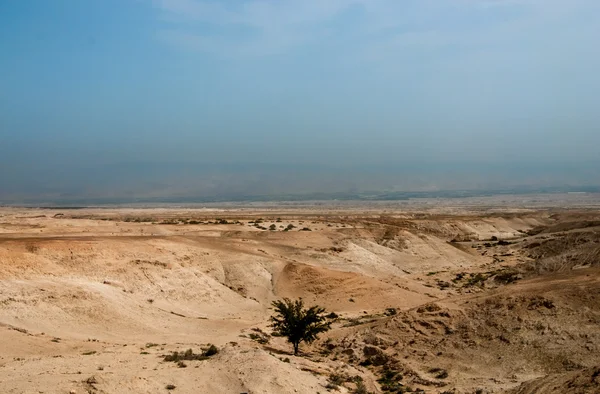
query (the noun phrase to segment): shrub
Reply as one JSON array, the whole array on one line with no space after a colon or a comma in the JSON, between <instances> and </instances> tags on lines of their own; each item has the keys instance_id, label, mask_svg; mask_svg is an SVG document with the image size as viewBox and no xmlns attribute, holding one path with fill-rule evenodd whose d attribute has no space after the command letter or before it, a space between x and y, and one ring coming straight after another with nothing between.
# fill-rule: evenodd
<instances>
[{"instance_id":1,"label":"shrub","mask_svg":"<svg viewBox=\"0 0 600 394\"><path fill-rule=\"evenodd\" d=\"M514 282L520 279L521 275L517 272L508 270L504 271L497 272L494 278L495 281L504 284L509 284Z\"/></svg>"},{"instance_id":2,"label":"shrub","mask_svg":"<svg viewBox=\"0 0 600 394\"><path fill-rule=\"evenodd\" d=\"M270 335L264 332L258 328L254 328L253 331L256 331L248 334L248 337L253 340L261 344L268 344L270 340Z\"/></svg>"},{"instance_id":3,"label":"shrub","mask_svg":"<svg viewBox=\"0 0 600 394\"><path fill-rule=\"evenodd\" d=\"M218 353L219 351L217 347L215 345L211 344L210 345L206 350L204 350L203 354L205 357L209 357L214 355Z\"/></svg>"},{"instance_id":4,"label":"shrub","mask_svg":"<svg viewBox=\"0 0 600 394\"><path fill-rule=\"evenodd\" d=\"M36 245L32 244L27 244L25 248L26 248L27 252L32 253L36 253L39 249L40 248Z\"/></svg>"},{"instance_id":5,"label":"shrub","mask_svg":"<svg viewBox=\"0 0 600 394\"><path fill-rule=\"evenodd\" d=\"M326 318L333 320L339 318L339 315L334 312L332 312L327 315L326 314Z\"/></svg>"},{"instance_id":6,"label":"shrub","mask_svg":"<svg viewBox=\"0 0 600 394\"><path fill-rule=\"evenodd\" d=\"M392 316L397 314L397 312L396 308L386 308L386 310L385 314L388 316Z\"/></svg>"},{"instance_id":7,"label":"shrub","mask_svg":"<svg viewBox=\"0 0 600 394\"><path fill-rule=\"evenodd\" d=\"M179 352L175 351L171 354L165 356L164 361L170 362L174 362L178 363L184 360L188 361L197 360L205 360L210 357L218 353L218 349L214 344L210 344L208 348L203 350L201 354L194 353L192 349L189 349L184 352Z\"/></svg>"},{"instance_id":8,"label":"shrub","mask_svg":"<svg viewBox=\"0 0 600 394\"><path fill-rule=\"evenodd\" d=\"M356 380L356 388L351 392L354 394L368 394L368 392L364 383L362 380Z\"/></svg>"},{"instance_id":9,"label":"shrub","mask_svg":"<svg viewBox=\"0 0 600 394\"><path fill-rule=\"evenodd\" d=\"M335 373L334 373L329 376L328 381L330 384L336 387L337 387L343 384L346 380L346 379L343 375Z\"/></svg>"},{"instance_id":10,"label":"shrub","mask_svg":"<svg viewBox=\"0 0 600 394\"><path fill-rule=\"evenodd\" d=\"M383 376L376 381L380 383L382 391L399 392L403 392L404 388L402 383L400 383L403 378L397 371L392 370L386 367L383 371Z\"/></svg>"},{"instance_id":11,"label":"shrub","mask_svg":"<svg viewBox=\"0 0 600 394\"><path fill-rule=\"evenodd\" d=\"M476 286L483 287L484 283L488 278L485 274L479 273L475 274L470 274L470 278L468 278L466 283L465 286L469 287Z\"/></svg>"},{"instance_id":12,"label":"shrub","mask_svg":"<svg viewBox=\"0 0 600 394\"><path fill-rule=\"evenodd\" d=\"M439 368L433 368L428 371L431 373L436 375L434 376L438 379L444 379L448 377L448 373L446 370Z\"/></svg>"}]
</instances>

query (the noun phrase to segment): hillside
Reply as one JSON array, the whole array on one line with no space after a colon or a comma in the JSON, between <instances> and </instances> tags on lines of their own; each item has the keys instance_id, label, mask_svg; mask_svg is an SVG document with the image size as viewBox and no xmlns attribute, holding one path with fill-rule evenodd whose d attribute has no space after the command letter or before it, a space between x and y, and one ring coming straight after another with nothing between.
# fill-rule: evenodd
<instances>
[{"instance_id":1,"label":"hillside","mask_svg":"<svg viewBox=\"0 0 600 394\"><path fill-rule=\"evenodd\" d=\"M108 393L167 392L166 385L175 385L174 392L323 393L327 391L352 392L358 375L373 393L414 391L433 393L511 392L520 394L558 392L568 386L570 392L593 393L599 389L597 370L600 338L600 213L587 210L519 210L495 212L481 210L441 213L426 211L345 211L322 209L241 210L183 209L113 209L47 210L3 208L0 213L0 386L8 393ZM339 316L330 331L296 358L282 339L269 336L270 302L283 297L302 298L309 304L318 303ZM203 361L187 361L185 369L163 360L165 354L190 348L197 352L216 344L219 353Z\"/></svg>"}]
</instances>

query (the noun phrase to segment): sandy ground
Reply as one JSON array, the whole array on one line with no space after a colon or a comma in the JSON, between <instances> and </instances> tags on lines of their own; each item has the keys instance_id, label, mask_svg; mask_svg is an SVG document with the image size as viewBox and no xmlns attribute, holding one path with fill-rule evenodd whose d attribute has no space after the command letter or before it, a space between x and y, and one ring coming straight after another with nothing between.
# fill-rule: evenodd
<instances>
[{"instance_id":1,"label":"sandy ground","mask_svg":"<svg viewBox=\"0 0 600 394\"><path fill-rule=\"evenodd\" d=\"M565 211L545 209L461 209L361 211L318 208L286 209L260 209L123 208L115 209L0 209L0 393L297 393L354 392L356 375L363 379L369 392L400 392L408 387L428 393L461 393L514 391L519 393L550 392L570 379L596 390L593 366L600 363L598 355L600 314L599 273L593 264L541 275L521 269L534 261L560 257L571 248L596 247L599 212L590 208ZM267 333L271 302L282 297L302 298L309 304L317 303L340 316L331 330L295 358L282 338L270 337L267 344L256 341L257 334ZM186 361L185 368L163 360L165 354L190 348L199 353L210 344L217 345L220 353L202 361ZM499 277L514 269L516 283L504 283ZM403 376L390 378L390 369ZM576 236L575 243L560 243Z\"/></svg>"}]
</instances>

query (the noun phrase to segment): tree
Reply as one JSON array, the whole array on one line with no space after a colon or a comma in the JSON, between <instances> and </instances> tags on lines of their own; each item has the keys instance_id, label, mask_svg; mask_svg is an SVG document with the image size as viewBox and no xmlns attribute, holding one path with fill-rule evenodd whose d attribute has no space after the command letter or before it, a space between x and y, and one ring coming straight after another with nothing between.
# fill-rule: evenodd
<instances>
[{"instance_id":1,"label":"tree","mask_svg":"<svg viewBox=\"0 0 600 394\"><path fill-rule=\"evenodd\" d=\"M331 324L327 319L324 308L317 306L313 306L307 309L304 308L304 303L302 299L293 301L287 298L281 300L275 301L271 304L275 307L275 314L270 318L273 331L281 336L287 337L288 342L292 343L294 350L294 355L298 354L299 343L304 342L310 343L319 338L318 334L329 330Z\"/></svg>"}]
</instances>

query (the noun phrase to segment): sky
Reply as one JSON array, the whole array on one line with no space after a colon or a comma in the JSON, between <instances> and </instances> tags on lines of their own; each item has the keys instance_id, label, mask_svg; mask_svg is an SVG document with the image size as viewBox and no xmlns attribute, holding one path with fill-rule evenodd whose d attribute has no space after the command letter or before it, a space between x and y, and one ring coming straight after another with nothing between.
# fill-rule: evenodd
<instances>
[{"instance_id":1,"label":"sky","mask_svg":"<svg viewBox=\"0 0 600 394\"><path fill-rule=\"evenodd\" d=\"M526 185L600 185L600 50L600 1L594 0L71 0L0 0L0 201L27 197L122 196L133 198L208 195L238 195L379 190L437 190L471 188L499 188Z\"/></svg>"}]
</instances>

